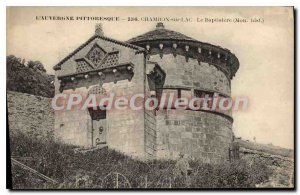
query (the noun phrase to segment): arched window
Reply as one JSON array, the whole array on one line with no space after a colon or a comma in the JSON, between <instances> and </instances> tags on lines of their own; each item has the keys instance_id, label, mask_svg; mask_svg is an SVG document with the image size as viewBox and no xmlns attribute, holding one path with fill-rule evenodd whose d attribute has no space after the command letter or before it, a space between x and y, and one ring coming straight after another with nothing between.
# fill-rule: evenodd
<instances>
[{"instance_id":1,"label":"arched window","mask_svg":"<svg viewBox=\"0 0 300 195\"><path fill-rule=\"evenodd\" d=\"M106 92L106 90L102 87L98 85L92 87L91 88L88 92L88 95L92 94L99 95L107 95Z\"/></svg>"}]
</instances>

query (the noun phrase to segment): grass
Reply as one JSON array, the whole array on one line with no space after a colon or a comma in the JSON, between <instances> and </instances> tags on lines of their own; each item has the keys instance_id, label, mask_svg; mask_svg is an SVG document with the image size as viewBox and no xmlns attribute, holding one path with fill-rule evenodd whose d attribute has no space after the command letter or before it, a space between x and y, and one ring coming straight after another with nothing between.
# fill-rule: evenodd
<instances>
[{"instance_id":1,"label":"grass","mask_svg":"<svg viewBox=\"0 0 300 195\"><path fill-rule=\"evenodd\" d=\"M84 153L78 153L74 152L74 146L57 143L50 137L43 139L37 139L24 135L19 134L15 135L11 135L10 144L10 148L12 156L25 157L32 157L32 160L23 161L23 163L32 168L59 182L59 184L55 184L48 183L20 168L13 166L12 171L12 175L13 189L42 189L53 188L57 189L86 188L114 188L118 186L120 188L183 188L187 187L194 188L226 188L255 187L255 184L266 182L272 173L264 164L254 163L251 164L245 161L236 161L232 163L227 162L217 165L205 164L199 161L191 161L190 165L193 171L190 177L190 182L189 186L182 180L173 180L173 169L176 162L171 160L156 160L144 162L133 159L116 151L105 148Z\"/></svg>"}]
</instances>

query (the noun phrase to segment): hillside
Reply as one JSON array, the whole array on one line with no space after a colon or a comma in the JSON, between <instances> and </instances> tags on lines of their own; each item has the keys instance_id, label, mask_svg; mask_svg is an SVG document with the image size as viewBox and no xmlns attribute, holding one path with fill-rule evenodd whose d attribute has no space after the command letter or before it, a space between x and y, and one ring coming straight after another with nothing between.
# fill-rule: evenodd
<instances>
[{"instance_id":1,"label":"hillside","mask_svg":"<svg viewBox=\"0 0 300 195\"><path fill-rule=\"evenodd\" d=\"M173 174L175 161L170 160L166 161L158 160L153 160L144 162L133 159L118 152L107 148L98 149L89 151L81 152L73 146L60 144L50 139L51 135L46 139L33 139L26 135L17 134L11 136L11 153L13 158L20 159L24 164L57 181L60 184L53 184L44 181L34 175L15 166L12 167L13 189L51 188L117 188L158 188L181 187L188 187L179 180L174 180ZM267 181L271 174L270 170L263 164L256 163L251 165L245 161L240 161L218 165L205 164L191 159L190 165L193 170L191 176L191 182L190 187L198 188L227 187L239 188L240 187L255 187L256 184ZM116 178L118 181L116 185Z\"/></svg>"},{"instance_id":2,"label":"hillside","mask_svg":"<svg viewBox=\"0 0 300 195\"><path fill-rule=\"evenodd\" d=\"M277 146L270 145L257 143L253 142L246 141L241 139L235 139L235 142L239 143L240 147L241 147L245 148L262 152L274 155L279 155L284 157L293 158L293 154L294 152L293 150L284 148Z\"/></svg>"},{"instance_id":3,"label":"hillside","mask_svg":"<svg viewBox=\"0 0 300 195\"><path fill-rule=\"evenodd\" d=\"M29 61L33 63L31 63L26 66L21 62L21 60L14 56L7 56L7 90L15 91L25 93L41 96L48 97L54 97L54 82L53 84L54 76L52 75L48 75L42 65L37 66L31 65L35 62Z\"/></svg>"}]
</instances>

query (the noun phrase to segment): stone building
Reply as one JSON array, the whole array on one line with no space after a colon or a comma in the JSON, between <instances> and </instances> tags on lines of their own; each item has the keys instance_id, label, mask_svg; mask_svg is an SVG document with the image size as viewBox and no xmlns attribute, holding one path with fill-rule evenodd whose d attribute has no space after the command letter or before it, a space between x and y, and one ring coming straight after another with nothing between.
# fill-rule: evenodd
<instances>
[{"instance_id":1,"label":"stone building","mask_svg":"<svg viewBox=\"0 0 300 195\"><path fill-rule=\"evenodd\" d=\"M230 97L231 80L239 68L238 59L229 50L193 39L180 33L165 29L163 23L158 23L154 30L124 42L118 41L104 36L101 25L96 25L95 33L92 37L54 66L56 94L62 93L96 94L103 96L113 93L117 96L124 96L129 97L138 93L144 94L146 98L155 96L160 100L165 93L172 93L179 97L202 97L207 94L212 95L216 92L221 96ZM144 109L137 111L133 110L99 109L89 109L83 110L75 108L69 111L55 111L55 135L64 142L89 148L107 145L108 147L141 159L158 158L177 158L180 152L199 158L206 162L220 162L226 159L228 155L228 148L232 140L232 126L233 120L230 112L223 113L216 111L167 109L164 107L153 110Z\"/></svg>"}]
</instances>

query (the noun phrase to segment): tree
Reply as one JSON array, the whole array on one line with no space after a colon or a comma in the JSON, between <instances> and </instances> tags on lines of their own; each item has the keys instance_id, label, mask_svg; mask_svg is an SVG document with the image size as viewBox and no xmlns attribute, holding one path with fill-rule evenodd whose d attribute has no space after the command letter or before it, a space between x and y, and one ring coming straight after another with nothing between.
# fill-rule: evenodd
<instances>
[{"instance_id":1,"label":"tree","mask_svg":"<svg viewBox=\"0 0 300 195\"><path fill-rule=\"evenodd\" d=\"M53 77L48 75L46 71L41 62L37 61L29 61L27 66L22 63L22 59L12 55L6 57L7 75L6 80L7 86L7 90L13 91L17 91L22 93L26 93L40 96L49 97L54 97L54 90Z\"/></svg>"},{"instance_id":2,"label":"tree","mask_svg":"<svg viewBox=\"0 0 300 195\"><path fill-rule=\"evenodd\" d=\"M43 72L46 72L46 70L43 65L40 61L28 61L28 64L27 64L29 68L36 70L39 70Z\"/></svg>"}]
</instances>

